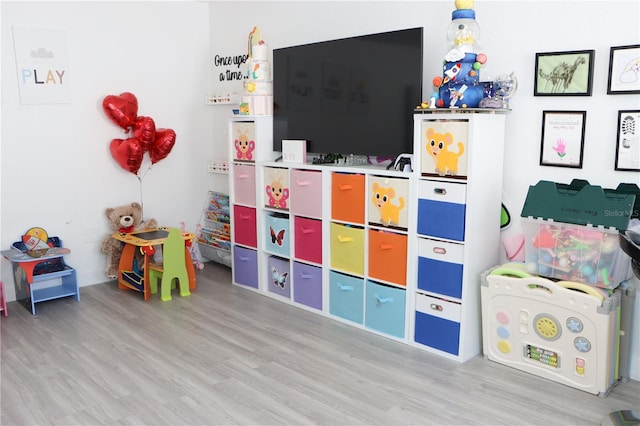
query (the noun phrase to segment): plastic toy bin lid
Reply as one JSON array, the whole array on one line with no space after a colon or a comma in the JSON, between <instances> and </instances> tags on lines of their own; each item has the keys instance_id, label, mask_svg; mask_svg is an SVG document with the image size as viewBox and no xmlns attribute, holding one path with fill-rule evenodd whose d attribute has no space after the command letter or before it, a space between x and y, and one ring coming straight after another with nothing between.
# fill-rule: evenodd
<instances>
[{"instance_id":1,"label":"plastic toy bin lid","mask_svg":"<svg viewBox=\"0 0 640 426\"><path fill-rule=\"evenodd\" d=\"M576 179L569 184L564 184L541 180L536 185L530 186L520 217L530 217L555 220L553 221L581 225L603 226L623 231L627 229L631 217L638 214L635 206L636 202L636 197L640 197L640 190L636 185L624 184L619 185L617 189L604 189L599 186L591 185L586 181Z\"/></svg>"}]
</instances>

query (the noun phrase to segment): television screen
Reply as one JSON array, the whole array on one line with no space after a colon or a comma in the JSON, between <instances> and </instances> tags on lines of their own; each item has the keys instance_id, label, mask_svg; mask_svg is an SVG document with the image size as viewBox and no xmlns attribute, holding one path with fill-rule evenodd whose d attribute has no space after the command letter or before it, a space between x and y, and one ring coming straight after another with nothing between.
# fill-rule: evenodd
<instances>
[{"instance_id":1,"label":"television screen","mask_svg":"<svg viewBox=\"0 0 640 426\"><path fill-rule=\"evenodd\" d=\"M319 154L365 155L383 157L394 157L401 153L412 153L413 134L413 110L422 100L423 28L415 28L282 48L273 50L274 110L274 151L281 151L282 139L308 140L307 152Z\"/></svg>"}]
</instances>

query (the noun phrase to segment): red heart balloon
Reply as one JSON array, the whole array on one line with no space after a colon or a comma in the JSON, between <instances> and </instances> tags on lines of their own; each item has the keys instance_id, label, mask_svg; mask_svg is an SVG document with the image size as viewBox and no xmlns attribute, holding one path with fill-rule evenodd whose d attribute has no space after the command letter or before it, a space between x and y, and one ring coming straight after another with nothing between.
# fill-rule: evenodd
<instances>
[{"instance_id":1,"label":"red heart balloon","mask_svg":"<svg viewBox=\"0 0 640 426\"><path fill-rule=\"evenodd\" d=\"M171 129L157 129L154 141L152 145L149 150L150 155L152 164L154 164L159 161L165 158L169 154L175 143L176 137L176 133Z\"/></svg>"},{"instance_id":2,"label":"red heart balloon","mask_svg":"<svg viewBox=\"0 0 640 426\"><path fill-rule=\"evenodd\" d=\"M119 139L113 139L110 144L110 151L113 157L122 168L134 174L138 172L143 160L144 151L139 141L133 137L125 140Z\"/></svg>"},{"instance_id":3,"label":"red heart balloon","mask_svg":"<svg viewBox=\"0 0 640 426\"><path fill-rule=\"evenodd\" d=\"M117 125L126 130L134 124L137 116L138 108L138 102L136 97L132 93L124 92L118 96L114 95L108 95L103 100L103 108L108 117Z\"/></svg>"},{"instance_id":4,"label":"red heart balloon","mask_svg":"<svg viewBox=\"0 0 640 426\"><path fill-rule=\"evenodd\" d=\"M134 137L141 143L142 147L145 152L150 148L155 139L156 128L154 121L151 117L138 116L135 121L133 133Z\"/></svg>"}]
</instances>

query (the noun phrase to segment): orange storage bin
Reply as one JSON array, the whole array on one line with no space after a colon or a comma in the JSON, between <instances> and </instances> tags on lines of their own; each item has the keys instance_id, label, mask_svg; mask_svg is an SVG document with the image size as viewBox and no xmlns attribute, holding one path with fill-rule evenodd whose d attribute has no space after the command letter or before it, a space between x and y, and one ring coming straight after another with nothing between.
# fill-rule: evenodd
<instances>
[{"instance_id":1,"label":"orange storage bin","mask_svg":"<svg viewBox=\"0 0 640 426\"><path fill-rule=\"evenodd\" d=\"M369 231L369 253L368 274L370 277L400 285L406 286L407 254L407 235L371 229Z\"/></svg>"},{"instance_id":2,"label":"orange storage bin","mask_svg":"<svg viewBox=\"0 0 640 426\"><path fill-rule=\"evenodd\" d=\"M332 219L341 221L364 224L365 214L365 175L359 174L343 173L337 172L332 174L332 202L331 206L332 214Z\"/></svg>"}]
</instances>

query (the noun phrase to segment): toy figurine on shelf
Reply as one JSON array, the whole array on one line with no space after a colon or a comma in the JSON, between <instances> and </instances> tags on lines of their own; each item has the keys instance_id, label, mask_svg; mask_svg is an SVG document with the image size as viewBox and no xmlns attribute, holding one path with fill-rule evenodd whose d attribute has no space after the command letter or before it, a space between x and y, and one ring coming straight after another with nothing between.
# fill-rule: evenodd
<instances>
[{"instance_id":1,"label":"toy figurine on shelf","mask_svg":"<svg viewBox=\"0 0 640 426\"><path fill-rule=\"evenodd\" d=\"M456 0L456 9L452 14L452 21L448 28L447 37L450 43L450 49L445 57L443 65L443 76L434 78L433 83L438 92L438 98L435 106L442 108L474 108L478 106L484 95L484 88L479 82L479 71L488 58L482 53L476 53L476 45L480 36L480 28L475 19L475 12L473 8L473 0Z\"/></svg>"}]
</instances>

